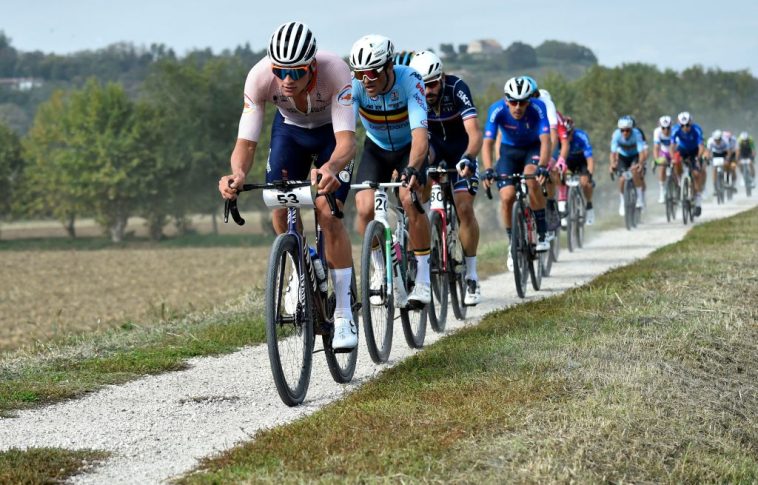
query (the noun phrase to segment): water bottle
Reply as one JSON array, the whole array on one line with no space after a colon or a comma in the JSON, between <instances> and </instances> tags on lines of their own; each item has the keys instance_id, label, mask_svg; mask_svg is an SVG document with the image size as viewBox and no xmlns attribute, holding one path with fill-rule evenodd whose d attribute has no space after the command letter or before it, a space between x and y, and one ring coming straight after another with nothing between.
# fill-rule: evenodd
<instances>
[{"instance_id":1,"label":"water bottle","mask_svg":"<svg viewBox=\"0 0 758 485\"><path fill-rule=\"evenodd\" d=\"M319 288L322 293L327 293L328 285L325 272L323 265L314 248L309 246L309 252L310 256L315 272Z\"/></svg>"}]
</instances>

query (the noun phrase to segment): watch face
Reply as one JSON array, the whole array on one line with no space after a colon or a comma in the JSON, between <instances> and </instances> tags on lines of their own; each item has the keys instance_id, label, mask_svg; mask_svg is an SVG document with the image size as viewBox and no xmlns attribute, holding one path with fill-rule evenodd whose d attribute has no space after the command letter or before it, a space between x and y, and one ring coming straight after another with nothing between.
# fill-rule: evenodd
<instances>
[{"instance_id":1,"label":"watch face","mask_svg":"<svg viewBox=\"0 0 758 485\"><path fill-rule=\"evenodd\" d=\"M343 170L339 172L338 177L343 183L349 183L351 178L351 176L350 172L346 170Z\"/></svg>"}]
</instances>

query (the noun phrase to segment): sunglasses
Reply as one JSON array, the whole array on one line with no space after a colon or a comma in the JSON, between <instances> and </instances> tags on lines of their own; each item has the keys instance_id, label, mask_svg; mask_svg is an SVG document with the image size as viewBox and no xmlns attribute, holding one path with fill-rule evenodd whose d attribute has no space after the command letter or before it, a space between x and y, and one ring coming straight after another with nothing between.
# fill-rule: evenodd
<instances>
[{"instance_id":1,"label":"sunglasses","mask_svg":"<svg viewBox=\"0 0 758 485\"><path fill-rule=\"evenodd\" d=\"M275 76L282 80L285 80L287 76L291 77L295 81L299 80L307 74L310 69L310 64L305 66L291 67L287 68L278 66L272 66L272 71Z\"/></svg>"},{"instance_id":2,"label":"sunglasses","mask_svg":"<svg viewBox=\"0 0 758 485\"><path fill-rule=\"evenodd\" d=\"M628 128L624 129L619 130L623 133L630 133L632 130Z\"/></svg>"},{"instance_id":3,"label":"sunglasses","mask_svg":"<svg viewBox=\"0 0 758 485\"><path fill-rule=\"evenodd\" d=\"M433 89L439 86L441 82L441 80L442 79L438 78L437 79L425 82L425 87L428 88Z\"/></svg>"},{"instance_id":4,"label":"sunglasses","mask_svg":"<svg viewBox=\"0 0 758 485\"><path fill-rule=\"evenodd\" d=\"M662 130L669 130L672 128L669 126L665 126L667 127L661 127Z\"/></svg>"},{"instance_id":5,"label":"sunglasses","mask_svg":"<svg viewBox=\"0 0 758 485\"><path fill-rule=\"evenodd\" d=\"M352 73L353 78L357 79L361 81L376 81L379 77L381 73L385 68L386 64L378 68L375 68L363 70L354 70Z\"/></svg>"},{"instance_id":6,"label":"sunglasses","mask_svg":"<svg viewBox=\"0 0 758 485\"><path fill-rule=\"evenodd\" d=\"M507 100L507 103L511 106L527 106L530 102L530 100Z\"/></svg>"}]
</instances>

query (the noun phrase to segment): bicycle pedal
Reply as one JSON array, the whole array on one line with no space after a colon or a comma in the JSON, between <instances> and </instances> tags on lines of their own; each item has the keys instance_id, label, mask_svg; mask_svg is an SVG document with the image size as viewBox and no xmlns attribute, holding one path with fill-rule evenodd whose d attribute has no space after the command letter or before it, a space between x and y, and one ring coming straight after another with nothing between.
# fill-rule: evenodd
<instances>
[{"instance_id":1,"label":"bicycle pedal","mask_svg":"<svg viewBox=\"0 0 758 485\"><path fill-rule=\"evenodd\" d=\"M406 305L405 309L410 310L422 310L425 308L426 304L419 302L414 302L409 300Z\"/></svg>"}]
</instances>

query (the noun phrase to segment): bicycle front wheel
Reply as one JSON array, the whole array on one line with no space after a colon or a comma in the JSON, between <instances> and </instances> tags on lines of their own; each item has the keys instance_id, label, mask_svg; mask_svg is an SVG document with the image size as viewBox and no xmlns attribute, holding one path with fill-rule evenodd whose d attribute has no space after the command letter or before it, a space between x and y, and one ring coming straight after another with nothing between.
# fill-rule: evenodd
<instances>
[{"instance_id":1,"label":"bicycle front wheel","mask_svg":"<svg viewBox=\"0 0 758 485\"><path fill-rule=\"evenodd\" d=\"M750 174L750 169L749 165L743 164L741 166L742 175L742 179L745 186L746 197L751 197L752 187L752 178Z\"/></svg>"},{"instance_id":2,"label":"bicycle front wheel","mask_svg":"<svg viewBox=\"0 0 758 485\"><path fill-rule=\"evenodd\" d=\"M625 223L627 230L632 230L635 225L634 221L636 208L636 189L631 181L627 181L625 184L624 194L625 212Z\"/></svg>"},{"instance_id":3,"label":"bicycle front wheel","mask_svg":"<svg viewBox=\"0 0 758 485\"><path fill-rule=\"evenodd\" d=\"M431 234L431 248L429 260L430 271L431 301L429 308L429 321L431 326L434 331L439 333L444 331L446 327L446 323L448 302L448 277L444 268L445 248L443 242L443 227L442 218L439 212L433 211L430 218Z\"/></svg>"},{"instance_id":4,"label":"bicycle front wheel","mask_svg":"<svg viewBox=\"0 0 758 485\"><path fill-rule=\"evenodd\" d=\"M691 201L691 180L689 177L685 177L682 182L681 194L682 200L682 214L683 224L687 225L689 220L691 216L690 214L692 210Z\"/></svg>"},{"instance_id":5,"label":"bicycle front wheel","mask_svg":"<svg viewBox=\"0 0 758 485\"><path fill-rule=\"evenodd\" d=\"M311 290L306 287L305 268L299 268L300 262L297 238L291 234L284 234L277 237L273 245L269 263L266 285L266 331L269 359L275 384L281 400L289 406L299 405L304 399L308 388L311 373L313 340L313 310Z\"/></svg>"},{"instance_id":6,"label":"bicycle front wheel","mask_svg":"<svg viewBox=\"0 0 758 485\"><path fill-rule=\"evenodd\" d=\"M322 340L328 368L335 382L340 383L346 383L351 381L355 371L357 360L358 350L358 346L347 352L338 352L333 349L332 344L332 335L322 335ZM353 320L357 325L359 316L358 312L357 289L354 268L351 279L350 294L350 301ZM330 288L327 302L328 308L327 307L328 315L333 318L336 305L336 296L333 288L331 279L329 279Z\"/></svg>"},{"instance_id":7,"label":"bicycle front wheel","mask_svg":"<svg viewBox=\"0 0 758 485\"><path fill-rule=\"evenodd\" d=\"M520 298L524 298L526 293L526 285L528 277L527 260L527 254L529 247L526 224L521 204L518 200L513 204L512 215L511 254L513 265L513 272L517 293Z\"/></svg>"},{"instance_id":8,"label":"bicycle front wheel","mask_svg":"<svg viewBox=\"0 0 758 485\"><path fill-rule=\"evenodd\" d=\"M446 250L447 252L447 258L448 284L450 292L450 297L454 314L457 320L465 320L467 311L467 307L464 303L466 289L465 285L466 263L461 242L458 238L458 227L457 214L451 211L448 225L447 242Z\"/></svg>"},{"instance_id":9,"label":"bicycle front wheel","mask_svg":"<svg viewBox=\"0 0 758 485\"><path fill-rule=\"evenodd\" d=\"M391 256L386 253L385 242L385 227L380 221L371 221L365 230L361 256L361 309L365 339L368 351L373 362L382 363L388 360L392 344L394 308L392 296L388 293L386 263ZM374 265L372 253L375 250L381 251L382 266Z\"/></svg>"}]
</instances>

